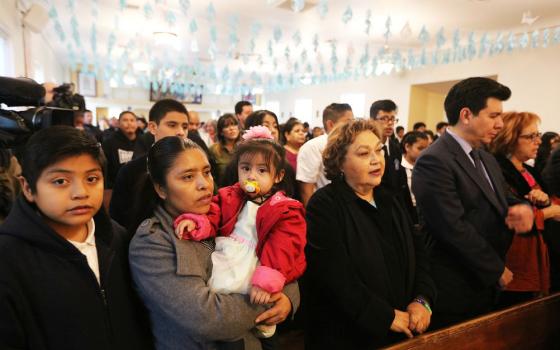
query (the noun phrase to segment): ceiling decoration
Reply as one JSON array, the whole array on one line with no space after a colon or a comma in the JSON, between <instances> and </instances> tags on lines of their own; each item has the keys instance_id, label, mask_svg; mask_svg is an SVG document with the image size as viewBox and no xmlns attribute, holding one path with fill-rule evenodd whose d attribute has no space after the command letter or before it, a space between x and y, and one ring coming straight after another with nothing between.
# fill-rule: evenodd
<instances>
[{"instance_id":1,"label":"ceiling decoration","mask_svg":"<svg viewBox=\"0 0 560 350\"><path fill-rule=\"evenodd\" d=\"M221 94L246 94L253 89L276 91L311 84L322 84L334 81L363 78L422 68L427 66L451 64L529 49L544 48L560 44L560 22L538 26L541 20L529 10L518 12L524 26L519 27L519 16L514 25L489 29L466 26L447 27L457 21L432 20L422 23L420 14L416 17L404 15L397 8L386 11L387 2L353 1L303 0L199 1L177 0L42 0L50 16L49 36L54 37L61 60L75 69L80 69L109 82L113 86L141 86L148 89L151 84L164 91L192 93L203 86L206 91ZM483 8L492 2L456 0L466 6ZM560 18L560 5L551 5L556 11ZM433 12L443 15L445 11L433 8Z\"/></svg>"}]
</instances>

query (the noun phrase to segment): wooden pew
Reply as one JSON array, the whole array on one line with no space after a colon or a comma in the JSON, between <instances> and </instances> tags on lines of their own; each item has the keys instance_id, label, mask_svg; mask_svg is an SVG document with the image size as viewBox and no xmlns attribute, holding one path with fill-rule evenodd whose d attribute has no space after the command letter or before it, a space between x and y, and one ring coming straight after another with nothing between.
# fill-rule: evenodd
<instances>
[{"instance_id":1,"label":"wooden pew","mask_svg":"<svg viewBox=\"0 0 560 350\"><path fill-rule=\"evenodd\" d=\"M388 350L423 349L437 350L442 349L464 350L469 349L489 349L493 350L506 349L560 349L560 292L553 295L496 312L440 330L422 335L386 348Z\"/></svg>"}]
</instances>

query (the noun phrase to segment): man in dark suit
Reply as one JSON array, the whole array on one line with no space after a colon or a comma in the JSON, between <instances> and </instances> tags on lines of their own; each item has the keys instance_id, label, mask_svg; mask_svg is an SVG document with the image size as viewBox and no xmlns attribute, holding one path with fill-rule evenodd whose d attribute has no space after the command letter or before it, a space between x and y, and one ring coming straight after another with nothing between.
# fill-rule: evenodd
<instances>
[{"instance_id":1,"label":"man in dark suit","mask_svg":"<svg viewBox=\"0 0 560 350\"><path fill-rule=\"evenodd\" d=\"M533 221L533 214L530 206L517 202L506 194L505 185L499 166L492 155L482 150L482 146L489 144L503 126L502 114L502 102L510 98L511 92L509 88L493 80L485 78L470 78L457 83L449 92L445 101L445 108L450 127L438 142L429 147L417 161L413 170L412 187L418 205L434 242L430 255L432 275L438 289L438 299L435 305L432 326L438 328L492 311L498 290L508 284L515 277L505 265L505 255L512 239L512 231L518 233L530 231Z\"/></svg>"},{"instance_id":2,"label":"man in dark suit","mask_svg":"<svg viewBox=\"0 0 560 350\"><path fill-rule=\"evenodd\" d=\"M399 120L396 118L398 106L391 100L377 100L370 106L370 118L374 120L378 125L381 132L381 141L383 145L385 160L385 171L380 185L394 194L399 196L402 204L406 208L414 222L418 222L416 211L413 206L412 201L408 187L406 171L401 165L402 153L400 144L394 134L395 125Z\"/></svg>"}]
</instances>

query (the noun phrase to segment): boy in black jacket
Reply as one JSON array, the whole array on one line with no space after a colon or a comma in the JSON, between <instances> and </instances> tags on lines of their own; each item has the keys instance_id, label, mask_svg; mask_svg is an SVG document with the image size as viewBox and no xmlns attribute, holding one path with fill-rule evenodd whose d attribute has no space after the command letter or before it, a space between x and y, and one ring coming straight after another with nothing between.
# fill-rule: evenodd
<instances>
[{"instance_id":1,"label":"boy in black jacket","mask_svg":"<svg viewBox=\"0 0 560 350\"><path fill-rule=\"evenodd\" d=\"M131 285L127 255L128 242L124 239L123 229L111 221L102 209L104 156L99 146L83 132L73 128L60 126L41 130L30 138L23 157L21 185L23 191L0 230L0 349L152 349L150 333Z\"/></svg>"}]
</instances>

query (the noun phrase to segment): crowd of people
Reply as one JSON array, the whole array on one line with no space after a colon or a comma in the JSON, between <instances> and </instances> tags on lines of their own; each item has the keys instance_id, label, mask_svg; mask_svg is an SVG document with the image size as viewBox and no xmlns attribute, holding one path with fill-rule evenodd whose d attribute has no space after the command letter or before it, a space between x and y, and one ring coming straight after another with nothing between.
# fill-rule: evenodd
<instances>
[{"instance_id":1,"label":"crowd of people","mask_svg":"<svg viewBox=\"0 0 560 350\"><path fill-rule=\"evenodd\" d=\"M5 149L1 153L0 300L0 347L18 349L278 349L279 324L290 321L303 330L306 349L372 349L386 345L560 290L560 137L557 132L539 132L540 116L529 112L503 112L503 103L512 96L509 88L488 78L468 78L451 87L444 104L448 122L437 123L435 134L420 121L408 132L398 124L398 105L390 99L373 101L368 118L355 118L350 104L333 103L323 108L323 129L292 118L281 124L273 111L253 109L252 103L242 101L216 121L202 122L199 115L173 99L160 100L151 107L147 121L130 111L121 112L116 123L104 130L92 125L92 111L76 112L75 126L57 126L38 131L29 140L19 159Z\"/></svg>"}]
</instances>

